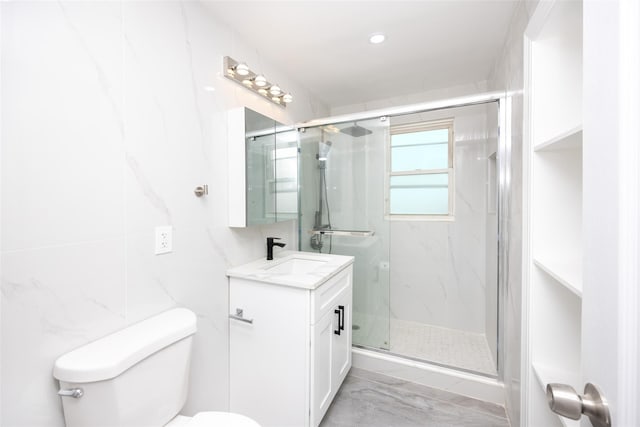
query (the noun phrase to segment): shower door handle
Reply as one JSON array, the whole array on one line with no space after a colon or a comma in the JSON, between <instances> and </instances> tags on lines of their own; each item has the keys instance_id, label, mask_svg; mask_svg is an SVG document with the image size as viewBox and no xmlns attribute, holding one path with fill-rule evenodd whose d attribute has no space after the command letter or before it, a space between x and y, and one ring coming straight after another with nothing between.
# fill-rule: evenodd
<instances>
[{"instance_id":1,"label":"shower door handle","mask_svg":"<svg viewBox=\"0 0 640 427\"><path fill-rule=\"evenodd\" d=\"M338 335L342 335L340 331L344 328L341 328L341 312L339 309L335 309L333 313L338 315L338 326L336 330L334 330L334 334Z\"/></svg>"}]
</instances>

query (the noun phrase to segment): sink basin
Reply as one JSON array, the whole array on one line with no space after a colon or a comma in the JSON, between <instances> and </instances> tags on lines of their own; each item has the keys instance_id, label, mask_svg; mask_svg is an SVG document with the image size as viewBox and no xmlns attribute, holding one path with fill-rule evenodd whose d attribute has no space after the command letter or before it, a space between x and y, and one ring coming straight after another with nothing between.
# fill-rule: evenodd
<instances>
[{"instance_id":1,"label":"sink basin","mask_svg":"<svg viewBox=\"0 0 640 427\"><path fill-rule=\"evenodd\" d=\"M227 270L227 276L235 278L239 278L271 284L289 286L307 289L315 289L323 283L349 265L353 263L353 257L330 254L321 254L309 252L291 251L284 250L277 253L274 260L267 260L263 258Z\"/></svg>"},{"instance_id":2,"label":"sink basin","mask_svg":"<svg viewBox=\"0 0 640 427\"><path fill-rule=\"evenodd\" d=\"M290 258L272 267L266 269L271 273L284 274L304 274L309 273L326 264L327 260L315 260L300 258Z\"/></svg>"}]
</instances>

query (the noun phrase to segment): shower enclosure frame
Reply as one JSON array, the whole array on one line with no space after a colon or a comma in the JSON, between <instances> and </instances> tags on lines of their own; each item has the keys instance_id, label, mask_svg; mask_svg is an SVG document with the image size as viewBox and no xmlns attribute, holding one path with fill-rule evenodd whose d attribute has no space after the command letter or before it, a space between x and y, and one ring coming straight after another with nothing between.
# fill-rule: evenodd
<instances>
[{"instance_id":1,"label":"shower enclosure frame","mask_svg":"<svg viewBox=\"0 0 640 427\"><path fill-rule=\"evenodd\" d=\"M506 91L497 91L408 105L341 115L307 121L294 125L298 130L332 124L337 124L417 113L423 113L445 109L485 104L496 102L498 107L497 173L498 177L497 199L498 233L497 238L498 256L497 274L498 278L497 371L497 380L502 381L504 377L504 309L506 301L507 289L509 242L508 225L506 221L511 205L510 195L511 159L511 99L514 94ZM479 379L485 378L490 381L493 377L459 368L441 365L437 363L413 359L409 357L395 354L387 350L375 349L364 346L354 345L353 348L364 354L370 353L377 358L376 353L406 360L409 365L413 362L425 365L432 365L444 372L457 373ZM301 230L298 226L298 245L301 241ZM297 201L300 205L300 196Z\"/></svg>"}]
</instances>

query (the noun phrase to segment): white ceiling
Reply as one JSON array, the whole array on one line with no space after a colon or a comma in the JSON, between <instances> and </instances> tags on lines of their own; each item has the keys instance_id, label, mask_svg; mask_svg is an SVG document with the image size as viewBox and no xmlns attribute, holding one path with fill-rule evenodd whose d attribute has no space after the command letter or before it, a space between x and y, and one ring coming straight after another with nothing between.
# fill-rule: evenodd
<instances>
[{"instance_id":1,"label":"white ceiling","mask_svg":"<svg viewBox=\"0 0 640 427\"><path fill-rule=\"evenodd\" d=\"M259 52L261 56L276 64L317 96L331 108L486 80L493 64L502 47L515 4L521 0L499 0L331 1L305 1L301 0L279 1L229 1L203 0L216 17L228 25L241 38ZM378 32L386 33L387 39L381 46L368 43L368 35Z\"/></svg>"}]
</instances>

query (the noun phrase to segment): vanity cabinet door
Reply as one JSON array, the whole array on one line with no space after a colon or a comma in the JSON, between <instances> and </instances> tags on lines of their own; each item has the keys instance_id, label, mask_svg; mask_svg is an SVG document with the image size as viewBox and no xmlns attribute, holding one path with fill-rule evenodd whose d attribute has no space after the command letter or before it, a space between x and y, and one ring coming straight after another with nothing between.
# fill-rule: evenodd
<instances>
[{"instance_id":1,"label":"vanity cabinet door","mask_svg":"<svg viewBox=\"0 0 640 427\"><path fill-rule=\"evenodd\" d=\"M317 426L326 412L332 401L333 393L333 373L332 366L334 337L334 331L338 324L337 317L334 313L326 313L316 324L311 326L312 334L311 348L312 348L311 359L311 364L313 371L311 383L311 424L313 427Z\"/></svg>"},{"instance_id":2,"label":"vanity cabinet door","mask_svg":"<svg viewBox=\"0 0 640 427\"><path fill-rule=\"evenodd\" d=\"M309 316L308 291L284 286L268 285L248 280L231 278L230 283L229 304L230 410L251 417L264 427L308 426L309 420L308 384ZM242 310L241 317L236 310Z\"/></svg>"},{"instance_id":3,"label":"vanity cabinet door","mask_svg":"<svg viewBox=\"0 0 640 427\"><path fill-rule=\"evenodd\" d=\"M338 300L337 308L340 313L341 320L340 325L340 335L336 334L332 336L333 341L332 348L332 381L336 388L335 392L346 376L351 366L352 322L351 316L352 312L351 302L352 300L352 288L351 286L343 291Z\"/></svg>"},{"instance_id":4,"label":"vanity cabinet door","mask_svg":"<svg viewBox=\"0 0 640 427\"><path fill-rule=\"evenodd\" d=\"M329 304L328 309L322 308L324 304L317 304L323 311L322 317L312 327L312 396L312 402L311 425L315 427L319 424L328 409L351 366L351 301L352 295L351 272L350 268L327 284L327 288L319 288L314 296L318 302L324 301Z\"/></svg>"}]
</instances>

